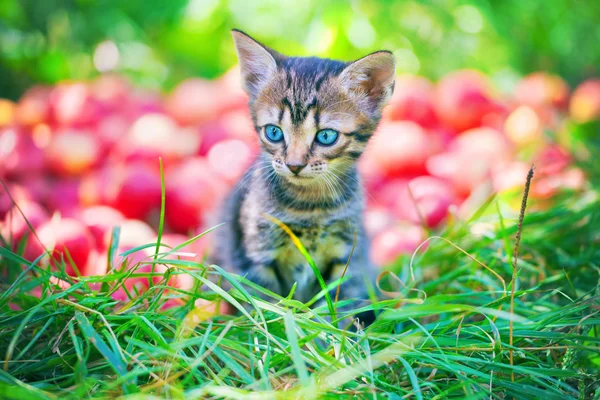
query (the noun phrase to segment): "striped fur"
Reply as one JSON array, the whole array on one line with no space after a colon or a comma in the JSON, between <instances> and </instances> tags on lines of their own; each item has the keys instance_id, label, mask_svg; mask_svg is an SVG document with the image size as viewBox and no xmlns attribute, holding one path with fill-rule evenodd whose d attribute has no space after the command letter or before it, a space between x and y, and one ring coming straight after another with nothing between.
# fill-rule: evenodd
<instances>
[{"instance_id":1,"label":"striped fur","mask_svg":"<svg viewBox=\"0 0 600 400\"><path fill-rule=\"evenodd\" d=\"M308 250L324 277L329 281L339 278L350 255L355 231L357 235L356 248L348 269L349 281L342 286L342 298L366 299L365 281L373 278L368 252L369 244L362 225L363 195L356 169L356 163L381 118L381 110L391 96L395 76L393 56L388 52L377 52L351 63L318 58L286 57L268 48L241 32L235 30L233 34L240 63L243 86L249 95L251 113L263 151L238 185L224 207L222 217L226 223L219 234L213 257L214 262L251 280L283 296L287 296L293 285L297 285L294 298L307 301L321 290L312 270L286 234L278 227L265 219L264 213L274 216L290 227ZM315 134L322 129L332 129L340 133L335 143L325 146L315 141ZM273 144L265 135L266 125L277 125L283 132L284 140ZM304 166L296 176L289 166Z\"/></svg>"}]
</instances>

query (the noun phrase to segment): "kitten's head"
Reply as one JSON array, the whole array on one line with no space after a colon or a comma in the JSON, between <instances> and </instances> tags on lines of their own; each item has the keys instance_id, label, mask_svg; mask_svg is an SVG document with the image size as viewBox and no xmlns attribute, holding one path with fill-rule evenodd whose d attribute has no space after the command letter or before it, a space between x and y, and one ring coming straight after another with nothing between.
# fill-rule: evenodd
<instances>
[{"instance_id":1,"label":"kitten's head","mask_svg":"<svg viewBox=\"0 0 600 400\"><path fill-rule=\"evenodd\" d=\"M375 52L351 63L318 58L287 57L259 43L242 32L234 30L233 35L239 59L243 86L250 98L250 108L262 147L274 170L292 184L304 186L327 178L328 173L340 174L352 167L361 154L381 117L381 110L392 94L395 75L395 61L393 55L386 51Z\"/></svg>"}]
</instances>

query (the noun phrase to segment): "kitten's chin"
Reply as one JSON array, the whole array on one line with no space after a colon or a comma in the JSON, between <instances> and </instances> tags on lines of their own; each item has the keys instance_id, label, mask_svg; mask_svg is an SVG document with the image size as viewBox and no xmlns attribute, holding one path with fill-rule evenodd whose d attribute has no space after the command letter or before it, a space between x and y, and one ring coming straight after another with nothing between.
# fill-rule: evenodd
<instances>
[{"instance_id":1,"label":"kitten's chin","mask_svg":"<svg viewBox=\"0 0 600 400\"><path fill-rule=\"evenodd\" d=\"M317 181L317 179L313 177L297 176L286 176L285 178L288 183L294 186L308 187L314 185Z\"/></svg>"}]
</instances>

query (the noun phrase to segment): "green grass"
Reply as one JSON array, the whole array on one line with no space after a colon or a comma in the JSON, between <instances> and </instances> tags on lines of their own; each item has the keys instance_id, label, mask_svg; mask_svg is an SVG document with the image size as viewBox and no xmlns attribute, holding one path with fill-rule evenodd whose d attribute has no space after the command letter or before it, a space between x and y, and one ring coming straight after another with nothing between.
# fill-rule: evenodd
<instances>
[{"instance_id":1,"label":"green grass","mask_svg":"<svg viewBox=\"0 0 600 400\"><path fill-rule=\"evenodd\" d=\"M107 276L73 278L27 262L18 255L0 246L0 397L9 399L152 398L308 399L345 397L398 399L455 398L600 399L600 290L598 284L600 269L600 200L592 190L584 195L567 194L555 200L555 208L528 212L524 220L516 282L512 282L512 257L518 215L507 206L508 198L493 198L469 221L454 219L440 235L446 240L433 239L413 257L403 257L391 268L405 285L382 278L381 287L394 294L370 305L378 315L376 323L365 329L346 329L345 321L366 308L338 313L332 322L328 304L312 309L292 299L280 297L217 267L172 258L178 248L149 257L146 262L170 267L163 280L143 293L132 293L126 305L108 296L122 286L126 277L153 277L135 271L137 266L111 265ZM213 315L193 306L198 299L230 303L236 315ZM172 274L191 274L197 287L189 292L171 288L166 283ZM73 283L65 290L49 282L51 275ZM249 287L274 299L273 304L250 294ZM181 305L161 311L163 303L177 298ZM225 292L217 282L228 281L234 289ZM111 248L116 250L120 232L115 229ZM512 284L515 288L514 313L510 314ZM512 349L515 360L511 366L509 354ZM41 288L41 298L32 294ZM509 327L513 321L512 344ZM161 248L155 243L144 247Z\"/></svg>"}]
</instances>

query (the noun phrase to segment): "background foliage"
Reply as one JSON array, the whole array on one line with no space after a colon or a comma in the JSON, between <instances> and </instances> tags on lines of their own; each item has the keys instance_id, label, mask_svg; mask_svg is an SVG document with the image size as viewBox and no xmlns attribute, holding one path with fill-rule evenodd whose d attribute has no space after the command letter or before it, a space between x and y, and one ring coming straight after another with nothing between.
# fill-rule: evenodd
<instances>
[{"instance_id":1,"label":"background foliage","mask_svg":"<svg viewBox=\"0 0 600 400\"><path fill-rule=\"evenodd\" d=\"M35 81L53 83L66 79L90 78L98 73L94 65L94 55L108 42L117 46L119 61L117 69L130 75L140 85L168 89L188 76L215 77L236 62L229 31L233 27L242 29L275 47L291 54L313 54L345 59L355 58L382 47L394 51L399 61L399 71L417 73L436 79L457 68L477 68L497 79L510 82L513 75L542 70L559 74L573 86L588 77L597 75L600 62L600 3L592 1L545 0L398 1L384 0L328 1L228 0L127 0L3 0L0 9L0 93L4 97L16 98Z\"/></svg>"}]
</instances>

